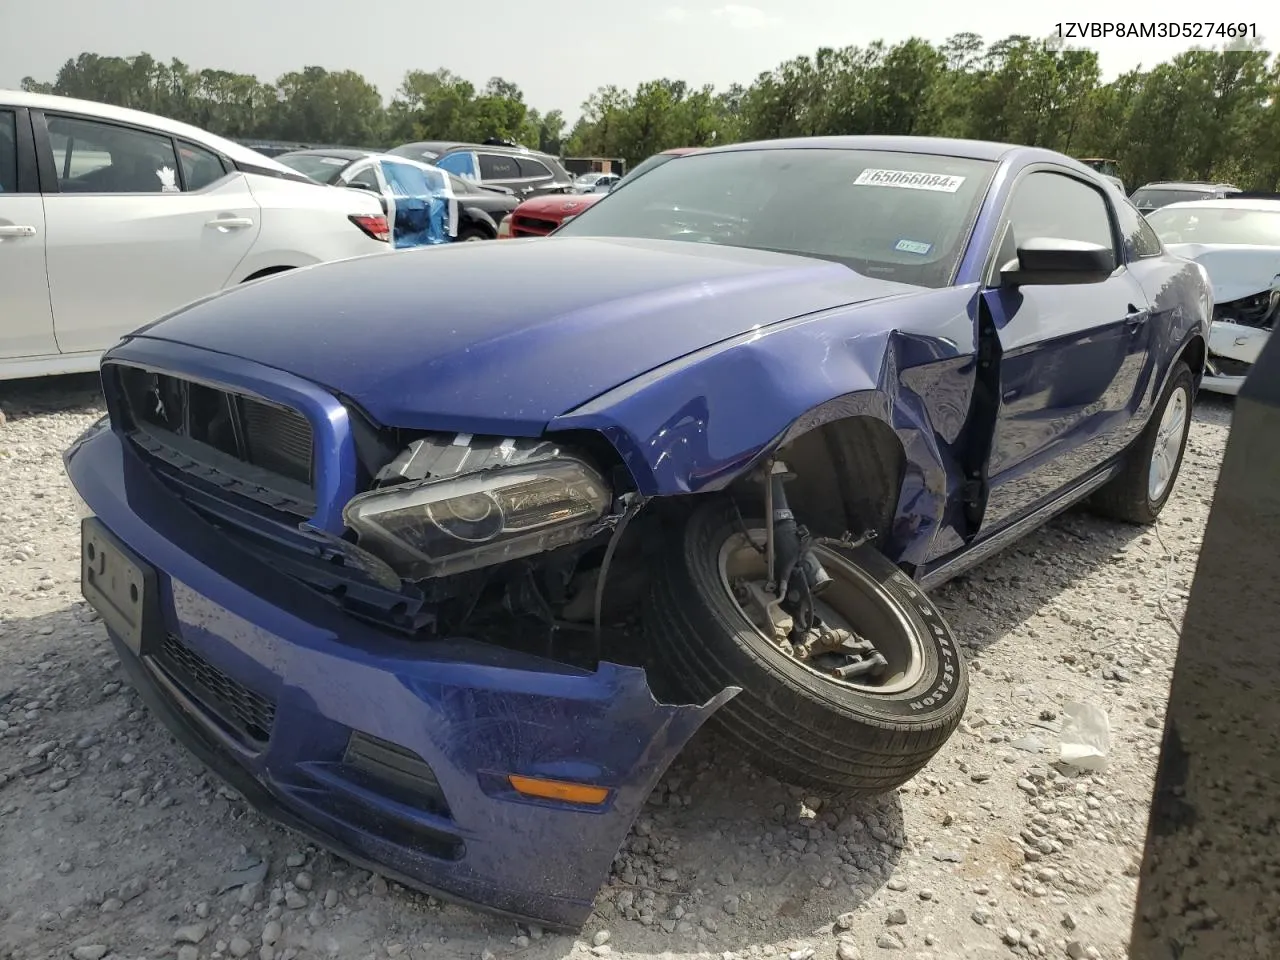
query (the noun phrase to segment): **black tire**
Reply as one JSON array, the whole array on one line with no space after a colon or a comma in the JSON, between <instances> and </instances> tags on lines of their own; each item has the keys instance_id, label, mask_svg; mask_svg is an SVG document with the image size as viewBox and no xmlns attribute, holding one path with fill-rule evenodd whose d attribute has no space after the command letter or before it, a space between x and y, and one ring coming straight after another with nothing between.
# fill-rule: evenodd
<instances>
[{"instance_id":1,"label":"black tire","mask_svg":"<svg viewBox=\"0 0 1280 960\"><path fill-rule=\"evenodd\" d=\"M456 238L457 242L473 242L494 239L488 233L478 228L469 228L459 232Z\"/></svg>"},{"instance_id":2,"label":"black tire","mask_svg":"<svg viewBox=\"0 0 1280 960\"><path fill-rule=\"evenodd\" d=\"M1153 410L1147 425L1124 456L1124 465L1119 473L1093 496L1090 506L1093 511L1107 518L1139 525L1148 525L1155 522L1176 485L1188 438L1195 393L1195 379L1185 363L1179 361ZM1162 421L1173 396L1180 389L1185 394L1185 419L1172 473L1162 493L1154 499L1150 496L1148 479Z\"/></svg>"},{"instance_id":3,"label":"black tire","mask_svg":"<svg viewBox=\"0 0 1280 960\"><path fill-rule=\"evenodd\" d=\"M918 641L922 671L916 683L894 694L875 694L824 677L766 642L741 610L721 575L720 551L730 538L744 530L734 504L718 497L693 511L680 535L673 536L655 574L645 622L663 677L688 699L702 704L731 685L742 689L708 720L759 768L790 784L857 795L878 795L894 789L915 776L941 748L960 723L968 697L967 669L949 626L927 597L904 573L871 546L823 552L821 559L832 577L863 584L872 605L882 605L881 615ZM750 529L764 528L763 520L746 517Z\"/></svg>"}]
</instances>

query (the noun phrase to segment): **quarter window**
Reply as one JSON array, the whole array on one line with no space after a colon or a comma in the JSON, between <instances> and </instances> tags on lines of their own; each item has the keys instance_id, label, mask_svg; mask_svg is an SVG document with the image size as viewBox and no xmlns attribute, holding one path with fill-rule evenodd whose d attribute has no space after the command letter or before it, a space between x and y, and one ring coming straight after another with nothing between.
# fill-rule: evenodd
<instances>
[{"instance_id":1,"label":"quarter window","mask_svg":"<svg viewBox=\"0 0 1280 960\"><path fill-rule=\"evenodd\" d=\"M0 110L0 194L17 193L17 132L15 114L11 111Z\"/></svg>"},{"instance_id":2,"label":"quarter window","mask_svg":"<svg viewBox=\"0 0 1280 960\"><path fill-rule=\"evenodd\" d=\"M483 180L509 180L520 179L522 175L515 158L510 156L486 154L479 154L480 175Z\"/></svg>"},{"instance_id":3,"label":"quarter window","mask_svg":"<svg viewBox=\"0 0 1280 960\"><path fill-rule=\"evenodd\" d=\"M94 121L53 116L46 119L61 192L116 193L175 193L180 191L177 162L172 140L162 135Z\"/></svg>"},{"instance_id":4,"label":"quarter window","mask_svg":"<svg viewBox=\"0 0 1280 960\"><path fill-rule=\"evenodd\" d=\"M1158 235L1148 222L1129 200L1117 200L1116 205L1117 217L1127 257L1131 260L1160 255L1163 251Z\"/></svg>"},{"instance_id":5,"label":"quarter window","mask_svg":"<svg viewBox=\"0 0 1280 960\"><path fill-rule=\"evenodd\" d=\"M178 154L182 169L184 183L186 191L195 191L203 189L221 179L227 172L222 159L216 154L206 149L187 143L179 143Z\"/></svg>"}]
</instances>

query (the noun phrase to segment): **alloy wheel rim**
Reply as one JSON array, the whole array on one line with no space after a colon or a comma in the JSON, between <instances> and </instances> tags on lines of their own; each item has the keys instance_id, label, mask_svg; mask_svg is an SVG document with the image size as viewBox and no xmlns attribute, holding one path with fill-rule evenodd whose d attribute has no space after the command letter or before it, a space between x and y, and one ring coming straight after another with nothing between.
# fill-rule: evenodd
<instances>
[{"instance_id":1,"label":"alloy wheel rim","mask_svg":"<svg viewBox=\"0 0 1280 960\"><path fill-rule=\"evenodd\" d=\"M1179 386L1171 393L1159 425L1149 467L1148 484L1148 500L1157 503L1168 491L1178 467L1178 459L1186 432L1190 404L1185 387Z\"/></svg>"}]
</instances>

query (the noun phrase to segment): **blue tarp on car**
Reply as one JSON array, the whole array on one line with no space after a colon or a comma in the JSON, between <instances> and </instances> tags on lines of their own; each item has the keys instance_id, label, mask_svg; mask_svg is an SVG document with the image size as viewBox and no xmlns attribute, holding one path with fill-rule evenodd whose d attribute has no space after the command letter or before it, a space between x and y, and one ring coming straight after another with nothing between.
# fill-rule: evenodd
<instances>
[{"instance_id":1,"label":"blue tarp on car","mask_svg":"<svg viewBox=\"0 0 1280 960\"><path fill-rule=\"evenodd\" d=\"M394 247L400 248L449 243L457 234L457 205L447 176L444 172L420 164L403 162L383 162L381 166L385 181L390 192L392 228Z\"/></svg>"}]
</instances>

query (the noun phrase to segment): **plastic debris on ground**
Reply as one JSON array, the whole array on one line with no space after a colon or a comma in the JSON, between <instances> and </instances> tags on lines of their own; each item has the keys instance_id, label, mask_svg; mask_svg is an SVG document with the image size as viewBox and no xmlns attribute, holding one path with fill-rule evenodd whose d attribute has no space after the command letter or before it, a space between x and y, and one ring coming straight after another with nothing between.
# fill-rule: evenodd
<instances>
[{"instance_id":1,"label":"plastic debris on ground","mask_svg":"<svg viewBox=\"0 0 1280 960\"><path fill-rule=\"evenodd\" d=\"M1061 731L1060 761L1083 770L1100 771L1106 769L1110 744L1110 727L1107 712L1095 705L1069 701L1063 706L1064 718Z\"/></svg>"}]
</instances>

